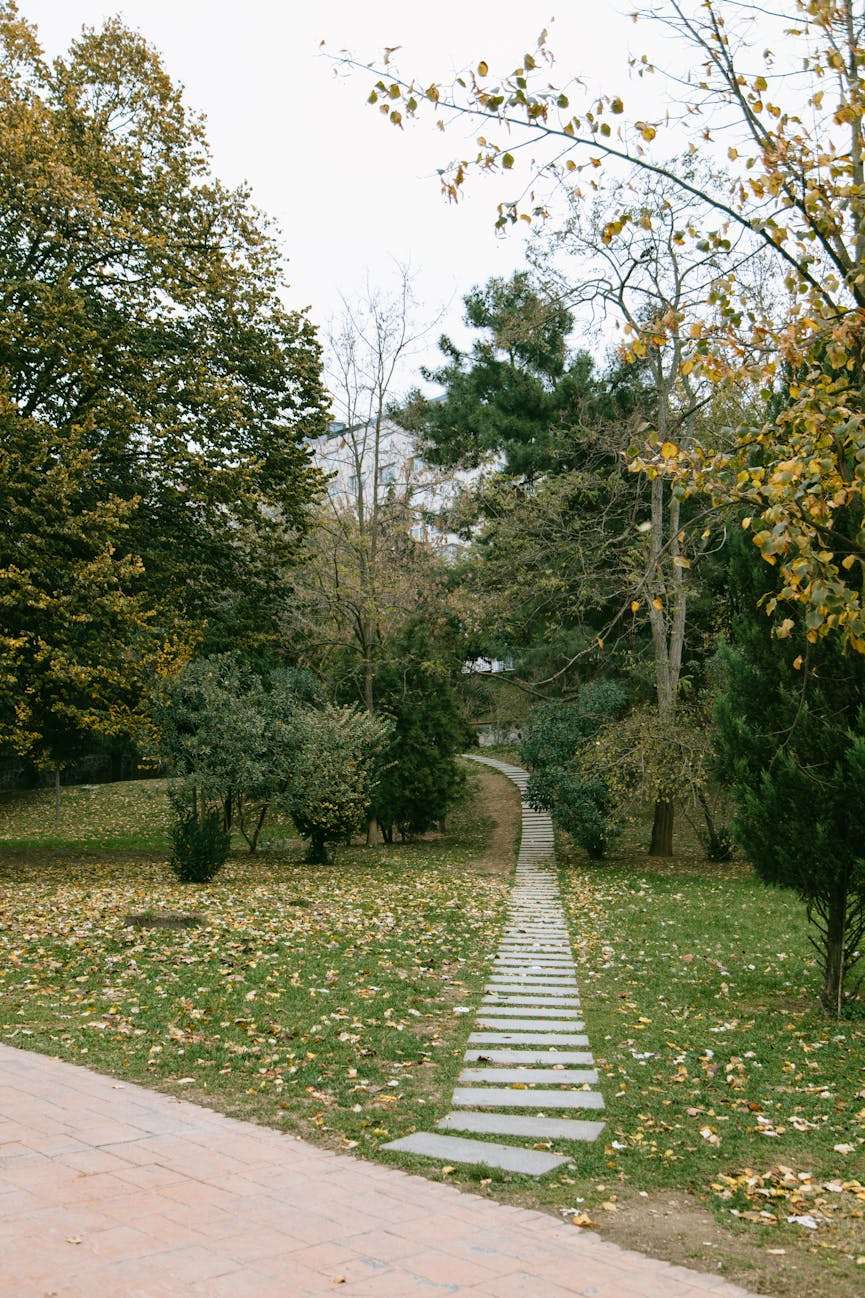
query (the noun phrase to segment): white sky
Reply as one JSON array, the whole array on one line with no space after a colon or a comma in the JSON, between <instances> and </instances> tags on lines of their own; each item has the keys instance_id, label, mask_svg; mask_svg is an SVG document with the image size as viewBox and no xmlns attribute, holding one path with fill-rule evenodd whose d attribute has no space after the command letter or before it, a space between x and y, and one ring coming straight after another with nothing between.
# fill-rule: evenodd
<instances>
[{"instance_id":1,"label":"white sky","mask_svg":"<svg viewBox=\"0 0 865 1298\"><path fill-rule=\"evenodd\" d=\"M646 95L629 82L626 59L631 45L642 51L645 35L626 18L627 0L549 0L549 8L515 0L443 0L423 5L404 0L215 0L20 0L21 13L36 24L48 53L60 53L82 24L95 25L117 13L161 50L169 73L185 85L189 105L206 114L215 172L228 183L249 181L256 203L277 219L285 235L292 305L309 305L313 319L322 324L336 308L340 291L351 295L366 278L387 281L393 258L410 262L418 272L417 291L430 317L453 298L445 326L459 335L460 297L492 274L505 275L521 263L520 235L494 235L495 201L509 195L502 176L473 183L468 200L454 208L441 199L436 168L470 149L475 132L439 134L429 119L400 133L363 102L370 87L363 75L340 81L319 53L319 41L373 59L385 45L401 45L400 69L432 80L482 57L494 70L514 68L555 13L552 30L561 70L587 71L604 90Z\"/></svg>"}]
</instances>

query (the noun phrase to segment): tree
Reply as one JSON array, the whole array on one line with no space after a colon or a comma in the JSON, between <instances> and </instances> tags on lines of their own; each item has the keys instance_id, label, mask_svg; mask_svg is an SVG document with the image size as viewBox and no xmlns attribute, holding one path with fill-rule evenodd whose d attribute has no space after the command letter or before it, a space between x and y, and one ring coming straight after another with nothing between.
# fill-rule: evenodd
<instances>
[{"instance_id":1,"label":"tree","mask_svg":"<svg viewBox=\"0 0 865 1298\"><path fill-rule=\"evenodd\" d=\"M441 366L421 370L425 380L445 388L445 400L425 398L420 391L412 392L402 408L401 421L418 434L425 459L445 467L475 468L495 462L510 476L531 478L541 471L565 468L559 433L573 424L575 402L588 393L593 366L588 354L570 355L566 342L574 321L563 305L541 296L527 271L518 271L507 281L494 278L464 297L464 323L478 333L468 352L462 352L447 335L440 338Z\"/></svg>"},{"instance_id":2,"label":"tree","mask_svg":"<svg viewBox=\"0 0 865 1298\"><path fill-rule=\"evenodd\" d=\"M236 825L254 853L271 804L278 795L283 795L293 775L299 747L297 713L318 699L318 689L307 673L288 668L263 668L235 653L194 660L163 686L154 714L162 759L180 781L174 797L190 805L199 819L216 810L226 833Z\"/></svg>"},{"instance_id":3,"label":"tree","mask_svg":"<svg viewBox=\"0 0 865 1298\"><path fill-rule=\"evenodd\" d=\"M621 356L639 363L646 376L642 405L644 417L662 446L661 456L689 447L702 430L713 394L710 386L693 371L699 339L716 331L710 304L712 286L725 271L724 258L737 255L732 246L723 254L693 237L695 206L670 179L637 172L596 202L587 213L569 194L570 219L551 236L539 261L543 267L553 251L566 254L566 268L556 267L552 280L564 299L598 308L622 331ZM651 633L657 715L651 731L673 735L686 642L687 614L695 566L705 550L713 514L706 499L689 502L664 473L651 475L648 516L637 525L647 542L644 565L629 612L647 617ZM672 855L675 800L662 791L667 787L662 779L654 811L650 853L666 856ZM758 300L751 250L738 254L736 272L743 285L748 274L754 287L752 302ZM708 173L693 163L682 166L694 180ZM619 213L614 221L607 220L610 210Z\"/></svg>"},{"instance_id":4,"label":"tree","mask_svg":"<svg viewBox=\"0 0 865 1298\"><path fill-rule=\"evenodd\" d=\"M780 642L772 638L770 624L757 609L757 602L774 584L772 571L757 563L738 537L732 556L734 611L730 642L720 653L724 690L717 709L720 768L732 787L737 809L734 830L760 877L769 885L792 889L805 903L822 969L821 1002L834 1014L842 1011L852 970L861 956L865 925L865 859L862 848L862 808L865 804L865 663L860 655L845 653L837 636L810 643L801 628Z\"/></svg>"},{"instance_id":5,"label":"tree","mask_svg":"<svg viewBox=\"0 0 865 1298\"><path fill-rule=\"evenodd\" d=\"M465 779L455 757L469 741L469 733L453 683L462 665L452 646L436 644L424 623L409 624L385 645L387 656L376 675L375 690L379 711L392 721L392 729L382 762L382 770L373 806L386 841L391 842L395 831L404 839L427 831L441 823L464 789Z\"/></svg>"},{"instance_id":6,"label":"tree","mask_svg":"<svg viewBox=\"0 0 865 1298\"><path fill-rule=\"evenodd\" d=\"M320 709L303 709L295 719L296 753L291 778L279 802L290 815L302 837L309 839L308 863L321 864L328 862L328 844L345 842L362 827L374 798L382 754L388 741L390 729L387 719L356 708L340 708L329 704Z\"/></svg>"},{"instance_id":7,"label":"tree","mask_svg":"<svg viewBox=\"0 0 865 1298\"><path fill-rule=\"evenodd\" d=\"M100 499L93 489L93 454L75 437L60 443L49 429L10 416L0 395L0 490L4 525L0 533L0 744L59 772L86 734L126 735L140 731L144 720L141 703L150 683L172 665L182 647L166 639L139 588L140 562L117 551L134 505L106 493Z\"/></svg>"},{"instance_id":8,"label":"tree","mask_svg":"<svg viewBox=\"0 0 865 1298\"><path fill-rule=\"evenodd\" d=\"M48 736L60 715L70 720L69 742L80 728L115 733L127 720L145 675L183 660L191 648L274 641L284 600L285 570L295 559L319 482L304 441L321 430L326 416L318 343L307 318L282 306L282 258L269 223L255 210L245 189L228 190L212 177L202 121L187 109L151 46L116 20L81 34L67 54L48 63L14 3L0 3L0 407L4 452L0 568L7 593L0 606L0 629L7 652L0 688L6 718L24 707L31 753L49 761L58 742Z\"/></svg>"},{"instance_id":9,"label":"tree","mask_svg":"<svg viewBox=\"0 0 865 1298\"><path fill-rule=\"evenodd\" d=\"M685 448L657 438L637 462L652 477L663 474L736 510L745 507L757 549L783 576L775 607L807 618L811 642L835 633L854 651L865 653L865 596L860 578L865 556L865 412L862 395L865 276L865 19L852 0L795 0L790 13L741 0L661 0L643 10L674 42L682 61L669 72L663 111L655 120L628 120L624 97L611 89L575 113L568 94L579 75L551 85L546 70L552 62L546 31L513 70L497 78L483 59L447 84L402 77L387 57L377 68L345 57L342 62L374 74L369 100L399 129L426 108L452 121L473 118L484 125L476 153L442 170L443 192L455 201L472 171L513 170L518 161L516 146L532 140L536 171L519 190L532 198L501 202L497 224L544 218L549 208L538 187L544 176L565 178L578 198L616 168L633 166L669 182L696 204L695 235L708 248L725 254L738 233L748 248L766 253L783 296L779 308L755 312L741 298L733 260L711 286L711 300L721 323L716 339L705 337L683 366L718 386L772 390L785 363L801 375L791 402L779 415L735 429L730 444L719 449L712 440ZM694 155L698 128L705 148L722 131L731 173L704 182L658 152L673 132L683 132ZM664 76L648 53L633 62L641 77ZM620 236L626 213L614 213L608 226L610 241ZM836 528L839 511L849 511L856 525ZM514 136L504 148L488 132Z\"/></svg>"},{"instance_id":10,"label":"tree","mask_svg":"<svg viewBox=\"0 0 865 1298\"><path fill-rule=\"evenodd\" d=\"M614 819L615 803L607 780L596 773L587 773L581 769L582 752L592 742L607 721L620 715L624 709L626 696L621 686L612 681L601 680L582 686L574 703L567 705L557 702L542 705L533 710L520 749L521 757L532 769L525 797L534 808L549 811L556 822L594 859L603 859L618 829Z\"/></svg>"},{"instance_id":11,"label":"tree","mask_svg":"<svg viewBox=\"0 0 865 1298\"><path fill-rule=\"evenodd\" d=\"M339 421L319 443L321 460L336 474L321 508L304 567L297 573L295 609L303 635L297 651L321 676L330 675L334 695L345 698L345 681L357 689L356 699L370 712L376 712L375 682L384 642L435 595L441 581L441 566L431 546L415 534L430 487L429 476L387 414L400 373L432 326L418 322L409 270L399 266L396 290L389 292L369 286L357 300L344 299L342 313L332 324L327 339L327 373ZM368 840L375 841L377 828L373 817L368 825Z\"/></svg>"}]
</instances>

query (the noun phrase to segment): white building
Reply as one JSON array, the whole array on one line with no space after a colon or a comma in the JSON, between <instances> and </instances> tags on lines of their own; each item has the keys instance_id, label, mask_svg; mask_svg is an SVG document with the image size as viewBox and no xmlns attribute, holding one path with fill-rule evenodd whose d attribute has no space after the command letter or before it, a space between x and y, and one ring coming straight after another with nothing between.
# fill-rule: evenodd
<instances>
[{"instance_id":1,"label":"white building","mask_svg":"<svg viewBox=\"0 0 865 1298\"><path fill-rule=\"evenodd\" d=\"M331 475L328 491L331 502L338 509L369 513L387 494L392 494L411 516L411 531L414 538L453 553L462 543L456 535L440 530L435 521L443 510L454 501L460 490L476 475L458 471L439 469L426 463L418 451L413 435L388 418L350 425L333 420L327 434L314 445L317 465Z\"/></svg>"}]
</instances>

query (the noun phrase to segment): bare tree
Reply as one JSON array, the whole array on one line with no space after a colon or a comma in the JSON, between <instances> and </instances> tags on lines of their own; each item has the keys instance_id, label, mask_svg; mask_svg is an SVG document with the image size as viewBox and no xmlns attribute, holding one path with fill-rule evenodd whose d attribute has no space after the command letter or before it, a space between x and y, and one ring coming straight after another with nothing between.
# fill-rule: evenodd
<instances>
[{"instance_id":1,"label":"bare tree","mask_svg":"<svg viewBox=\"0 0 865 1298\"><path fill-rule=\"evenodd\" d=\"M387 414L397 395L397 384L442 316L421 320L408 267L397 266L396 287L388 292L369 283L358 298L342 297L342 310L331 323L325 338L326 371L336 419L329 435L319 445L320 461L333 474L309 560L302 577L302 598L309 620L309 644L314 654L340 649L360 673L363 704L371 714L376 709L375 676L384 637L417 608L437 584L435 547L428 544L431 534L420 520L439 485L414 452L413 442ZM375 841L378 829L372 821L368 827L368 841Z\"/></svg>"}]
</instances>

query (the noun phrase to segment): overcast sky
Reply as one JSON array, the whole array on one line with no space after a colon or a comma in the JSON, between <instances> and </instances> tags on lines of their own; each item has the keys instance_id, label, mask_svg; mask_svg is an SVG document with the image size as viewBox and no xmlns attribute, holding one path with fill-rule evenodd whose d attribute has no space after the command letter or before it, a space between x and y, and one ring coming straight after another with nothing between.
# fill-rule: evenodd
<instances>
[{"instance_id":1,"label":"overcast sky","mask_svg":"<svg viewBox=\"0 0 865 1298\"><path fill-rule=\"evenodd\" d=\"M22 13L36 23L49 54L61 52L82 24L97 25L115 13L142 32L162 53L170 74L185 85L189 104L206 115L216 174L227 182L249 182L256 202L279 221L284 233L293 305L308 305L315 321L322 324L337 305L340 292L352 294L366 278L387 281L394 258L411 262L418 272L418 292L431 317L451 298L448 329L458 320L460 295L493 274L506 274L521 262L520 235L497 237L493 229L495 202L507 192L501 176L474 185L466 203L449 207L440 196L436 167L465 151L475 132L442 136L428 122L399 133L363 102L370 87L362 75L340 80L319 53L319 42L372 59L385 46L401 45L400 68L432 80L482 57L494 69L513 69L554 14L552 32L562 71L588 70L604 90L634 92L627 75L627 51L645 38L626 18L627 3L601 0L551 0L550 8L513 0L441 0L421 5L405 0L127 0L19 0Z\"/></svg>"}]
</instances>

